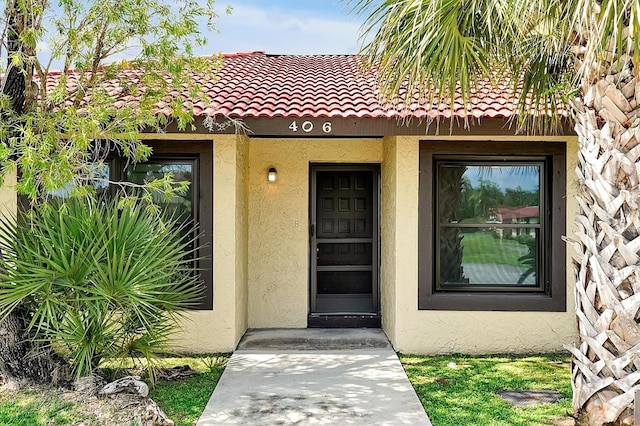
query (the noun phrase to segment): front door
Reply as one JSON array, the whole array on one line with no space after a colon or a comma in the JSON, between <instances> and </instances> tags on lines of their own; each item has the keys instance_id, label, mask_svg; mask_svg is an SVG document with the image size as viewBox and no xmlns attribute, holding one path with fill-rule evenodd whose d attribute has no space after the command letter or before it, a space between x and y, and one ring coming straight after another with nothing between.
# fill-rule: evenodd
<instances>
[{"instance_id":1,"label":"front door","mask_svg":"<svg viewBox=\"0 0 640 426\"><path fill-rule=\"evenodd\" d=\"M378 193L379 169L378 165L356 166L324 166L311 167L311 209L310 250L311 254L310 299L310 326L315 318L332 316L332 323L341 326L358 326L361 319L365 317L377 316L379 322L378 252ZM342 316L342 321L334 321Z\"/></svg>"}]
</instances>

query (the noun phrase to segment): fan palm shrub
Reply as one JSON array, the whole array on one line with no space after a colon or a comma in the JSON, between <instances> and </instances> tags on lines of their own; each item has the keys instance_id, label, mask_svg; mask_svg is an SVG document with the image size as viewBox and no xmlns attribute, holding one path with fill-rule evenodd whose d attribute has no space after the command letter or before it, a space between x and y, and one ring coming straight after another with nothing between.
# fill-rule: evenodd
<instances>
[{"instance_id":1,"label":"fan palm shrub","mask_svg":"<svg viewBox=\"0 0 640 426\"><path fill-rule=\"evenodd\" d=\"M18 309L28 312L28 328L43 347L50 348L67 360L73 373L78 377L90 374L105 360L131 357L142 361L153 382L154 361L160 353L166 352L171 334L175 331L179 320L190 307L196 306L201 295L201 287L193 266L197 249L194 245L193 230L186 232L184 222L153 212L141 205L128 205L119 209L117 200L105 201L89 197L48 201L34 208L32 214L0 219L0 320Z\"/></svg>"}]
</instances>

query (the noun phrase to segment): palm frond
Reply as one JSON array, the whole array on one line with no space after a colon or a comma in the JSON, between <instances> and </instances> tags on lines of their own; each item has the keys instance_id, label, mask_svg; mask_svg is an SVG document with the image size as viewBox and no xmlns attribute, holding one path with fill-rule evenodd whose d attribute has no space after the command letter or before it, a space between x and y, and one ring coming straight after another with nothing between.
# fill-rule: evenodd
<instances>
[{"instance_id":1,"label":"palm frond","mask_svg":"<svg viewBox=\"0 0 640 426\"><path fill-rule=\"evenodd\" d=\"M147 367L153 368L152 357L166 350L170 332L188 308L196 306L202 294L199 276L193 267L198 252L193 225L167 215L150 213L144 206L136 205L119 208L118 200L100 200L72 198L66 200L51 200L40 206L31 217L0 219L0 248L4 251L0 263L0 315L4 316L21 305L30 311L30 327L39 341L59 349L69 361L77 376L88 374L105 359L125 353L145 358Z\"/></svg>"},{"instance_id":2,"label":"palm frond","mask_svg":"<svg viewBox=\"0 0 640 426\"><path fill-rule=\"evenodd\" d=\"M353 13L367 16L363 29L363 39L371 40L362 47L362 52L368 59L368 66L377 69L382 95L397 107L405 109L416 108L416 102L422 102L422 107L440 109L447 108L461 110L456 103L461 101L467 114L473 107L477 90L488 85L500 93L507 95L514 106L517 122L523 129L549 133L560 128L562 120L567 116L563 94L572 91L570 47L573 41L570 16L576 1L552 2L545 0L499 0L490 2L478 0L411 0L393 1L353 0L348 2Z\"/></svg>"}]
</instances>

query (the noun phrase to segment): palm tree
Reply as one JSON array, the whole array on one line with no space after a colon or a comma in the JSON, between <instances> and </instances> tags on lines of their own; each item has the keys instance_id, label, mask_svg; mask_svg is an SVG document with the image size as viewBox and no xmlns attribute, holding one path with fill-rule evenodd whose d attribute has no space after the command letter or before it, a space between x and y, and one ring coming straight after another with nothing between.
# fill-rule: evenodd
<instances>
[{"instance_id":1,"label":"palm tree","mask_svg":"<svg viewBox=\"0 0 640 426\"><path fill-rule=\"evenodd\" d=\"M31 320L31 314L22 306L18 306L15 310L0 320L0 333L3 337L0 341L0 374L6 382L11 382L19 385L26 383L56 383L66 379L67 363L48 346L39 345L35 335L28 326ZM27 100L26 86L31 80L24 77L33 73L33 67L27 64L23 64L22 68L14 65L8 58L6 74L0 83L0 96L8 95L11 102L10 108L17 118L23 114ZM26 49L19 36L21 30L19 22L31 19L21 12L14 12L19 10L18 1L9 1L5 6L5 15L7 19L6 32L6 44L9 58L14 54L22 52ZM0 263L7 254L0 249ZM9 117L5 114L0 114L0 119L5 120ZM0 40L0 51L2 44Z\"/></svg>"},{"instance_id":2,"label":"palm tree","mask_svg":"<svg viewBox=\"0 0 640 426\"><path fill-rule=\"evenodd\" d=\"M474 89L486 82L507 81L512 84L521 128L527 131L550 132L562 124L564 107L573 121L579 140L577 176L579 213L576 219L576 305L580 342L573 349L573 402L579 423L598 425L632 421L634 390L640 388L640 327L637 320L640 303L640 46L640 1L630 0L350 0L354 12L367 16L364 28L369 40L362 51L377 68L382 92L391 100L407 106L416 94L429 101L453 103L457 91L469 103L473 102Z\"/></svg>"}]
</instances>

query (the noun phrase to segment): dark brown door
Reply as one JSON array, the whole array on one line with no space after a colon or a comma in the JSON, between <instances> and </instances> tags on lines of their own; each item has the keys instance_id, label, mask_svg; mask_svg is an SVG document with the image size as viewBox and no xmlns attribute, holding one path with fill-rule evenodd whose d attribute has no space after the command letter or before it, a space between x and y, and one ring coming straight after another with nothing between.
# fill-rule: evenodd
<instances>
[{"instance_id":1,"label":"dark brown door","mask_svg":"<svg viewBox=\"0 0 640 426\"><path fill-rule=\"evenodd\" d=\"M314 166L311 171L311 287L310 296L311 314L375 314L379 312L378 295L378 179L379 174L377 166Z\"/></svg>"}]
</instances>

